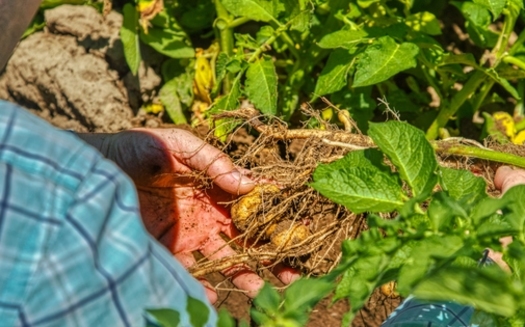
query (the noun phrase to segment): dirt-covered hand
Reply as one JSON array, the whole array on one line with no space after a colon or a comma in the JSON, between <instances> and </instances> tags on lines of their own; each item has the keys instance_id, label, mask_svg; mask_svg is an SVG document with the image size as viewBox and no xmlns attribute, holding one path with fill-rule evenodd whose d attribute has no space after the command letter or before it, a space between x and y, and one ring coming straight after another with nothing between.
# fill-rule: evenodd
<instances>
[{"instance_id":1,"label":"dirt-covered hand","mask_svg":"<svg viewBox=\"0 0 525 327\"><path fill-rule=\"evenodd\" d=\"M138 190L142 216L147 230L170 250L186 268L195 264L194 251L198 251L211 260L232 256L236 252L223 240L221 233L230 238L236 237L238 233L231 221L228 211L218 203L230 201L239 195L247 193L254 188L255 183L239 171L225 154L186 131L178 129L136 129L115 134L84 136L85 140L94 145L107 157L117 163L133 180ZM223 271L224 275L231 278L233 283L239 288L246 291L252 298L263 285L263 280L246 266L238 265ZM297 276L288 268L276 272L279 278L287 283ZM207 292L208 297L213 304L218 296L206 281L202 280Z\"/></svg>"}]
</instances>

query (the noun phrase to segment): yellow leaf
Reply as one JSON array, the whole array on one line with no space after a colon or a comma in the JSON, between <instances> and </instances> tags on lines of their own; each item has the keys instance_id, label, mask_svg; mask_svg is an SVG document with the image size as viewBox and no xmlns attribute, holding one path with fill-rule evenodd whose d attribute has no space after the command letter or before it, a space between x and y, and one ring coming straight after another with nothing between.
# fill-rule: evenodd
<instances>
[{"instance_id":1,"label":"yellow leaf","mask_svg":"<svg viewBox=\"0 0 525 327\"><path fill-rule=\"evenodd\" d=\"M157 114L164 110L164 106L162 104L152 103L151 104L145 105L144 104L143 108L147 113L156 114Z\"/></svg>"},{"instance_id":2,"label":"yellow leaf","mask_svg":"<svg viewBox=\"0 0 525 327\"><path fill-rule=\"evenodd\" d=\"M151 21L157 14L161 12L164 8L163 0L139 0L137 8L140 14L140 18L139 20L145 34L148 34L148 27L150 26L149 21Z\"/></svg>"},{"instance_id":3,"label":"yellow leaf","mask_svg":"<svg viewBox=\"0 0 525 327\"><path fill-rule=\"evenodd\" d=\"M213 72L210 63L207 58L203 56L203 52L202 49L198 49L196 52L195 75L193 84L193 88L196 99L204 102L209 105L212 102L210 96L210 92L213 86Z\"/></svg>"},{"instance_id":4,"label":"yellow leaf","mask_svg":"<svg viewBox=\"0 0 525 327\"><path fill-rule=\"evenodd\" d=\"M330 121L332 119L333 115L333 110L330 108L323 110L321 115L322 119L326 121Z\"/></svg>"},{"instance_id":5,"label":"yellow leaf","mask_svg":"<svg viewBox=\"0 0 525 327\"><path fill-rule=\"evenodd\" d=\"M512 141L514 144L523 145L525 141L525 130L521 130L512 140Z\"/></svg>"},{"instance_id":6,"label":"yellow leaf","mask_svg":"<svg viewBox=\"0 0 525 327\"><path fill-rule=\"evenodd\" d=\"M505 112L497 112L493 114L493 115L497 128L508 137L512 139L516 133L514 121L511 115Z\"/></svg>"}]
</instances>

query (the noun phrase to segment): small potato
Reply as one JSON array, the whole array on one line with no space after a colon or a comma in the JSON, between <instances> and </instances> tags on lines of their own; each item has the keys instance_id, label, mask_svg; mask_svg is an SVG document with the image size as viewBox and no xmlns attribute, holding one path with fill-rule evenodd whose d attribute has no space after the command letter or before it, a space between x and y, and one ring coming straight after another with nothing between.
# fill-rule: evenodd
<instances>
[{"instance_id":1,"label":"small potato","mask_svg":"<svg viewBox=\"0 0 525 327\"><path fill-rule=\"evenodd\" d=\"M278 187L272 184L262 184L256 186L253 190L244 196L236 203L232 207L230 212L233 221L235 225L239 230L243 232L249 227L250 223L249 218L254 215L259 211L262 203L262 197L277 194L279 194L281 191Z\"/></svg>"},{"instance_id":2,"label":"small potato","mask_svg":"<svg viewBox=\"0 0 525 327\"><path fill-rule=\"evenodd\" d=\"M286 222L279 223L273 234L271 236L271 243L278 247L284 248L301 242L307 239L310 235L309 228L301 223L297 223L293 224L289 221L284 221Z\"/></svg>"},{"instance_id":3,"label":"small potato","mask_svg":"<svg viewBox=\"0 0 525 327\"><path fill-rule=\"evenodd\" d=\"M390 281L390 282L383 284L380 289L381 289L381 292L386 296L390 298L395 298L399 297L399 294L396 290L397 286L395 281Z\"/></svg>"}]
</instances>

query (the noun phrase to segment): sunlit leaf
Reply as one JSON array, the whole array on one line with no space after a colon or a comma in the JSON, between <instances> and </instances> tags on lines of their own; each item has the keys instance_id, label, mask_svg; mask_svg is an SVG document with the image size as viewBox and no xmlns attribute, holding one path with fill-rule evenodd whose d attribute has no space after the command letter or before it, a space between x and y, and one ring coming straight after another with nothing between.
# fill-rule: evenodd
<instances>
[{"instance_id":1,"label":"sunlit leaf","mask_svg":"<svg viewBox=\"0 0 525 327\"><path fill-rule=\"evenodd\" d=\"M365 86L379 83L402 71L416 66L416 62L415 58L419 51L417 45L408 42L399 44L391 37L387 36L378 39L372 44L368 46L364 53L359 56L353 85L354 87Z\"/></svg>"}]
</instances>

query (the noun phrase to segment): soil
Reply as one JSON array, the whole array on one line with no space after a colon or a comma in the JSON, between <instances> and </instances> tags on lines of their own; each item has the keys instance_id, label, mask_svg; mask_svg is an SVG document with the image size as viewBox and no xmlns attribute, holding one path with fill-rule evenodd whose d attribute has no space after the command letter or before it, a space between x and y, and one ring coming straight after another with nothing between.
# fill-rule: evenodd
<instances>
[{"instance_id":1,"label":"soil","mask_svg":"<svg viewBox=\"0 0 525 327\"><path fill-rule=\"evenodd\" d=\"M59 128L70 129L80 132L116 132L136 126L163 127L161 118L144 114L139 108L144 104L155 100L161 81L159 70L161 59L149 48L142 48L143 60L137 77L132 75L125 62L119 32L122 21L122 15L114 11L103 17L92 7L64 5L45 12L46 26L44 31L32 34L20 43L0 77L0 98L17 103ZM288 192L301 192L312 203L303 213L300 201L289 201L286 208L290 217L297 217L297 221L303 221L307 216L312 230L324 227L315 225L320 221L335 222L331 231L335 241L328 246L324 244L307 247L301 258L295 258L295 264L309 274L323 273L336 259L340 241L345 238L355 236L365 227L362 217L356 216L333 204L328 203L304 185L318 161L339 156L346 151L308 140L278 141L255 137L241 128L224 148L239 165L253 169L255 173L289 183L284 185ZM248 319L251 302L246 296L238 291L217 272L208 276L210 281L219 288L219 300L216 308L225 308L237 318ZM379 326L402 299L388 297L377 290L351 326ZM332 305L330 299L324 299L312 312L308 326L340 326L343 315L348 311L348 305L344 300ZM261 274L278 286L283 286L264 269ZM192 132L204 138L207 131L199 129ZM324 247L329 249L320 259L317 250ZM288 197L285 192L279 203L285 203Z\"/></svg>"},{"instance_id":2,"label":"soil","mask_svg":"<svg viewBox=\"0 0 525 327\"><path fill-rule=\"evenodd\" d=\"M129 72L123 56L122 43L119 38L119 30L122 23L122 16L114 11L104 18L93 7L64 5L45 12L46 26L45 31L32 34L19 44L0 78L0 98L18 103L58 127L83 132L114 132L130 128L141 104L151 100L161 82L161 78L147 62L141 66L138 76L134 76Z\"/></svg>"}]
</instances>

